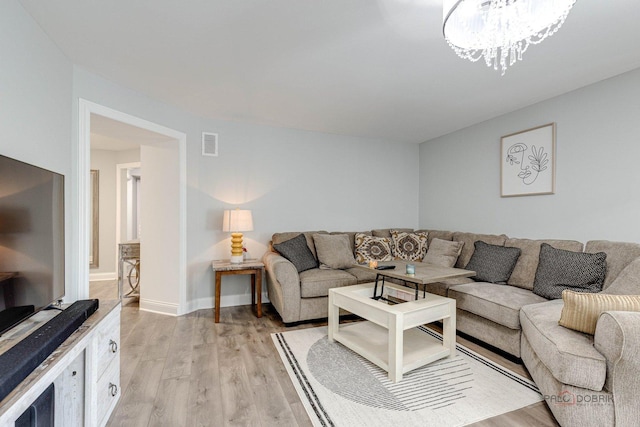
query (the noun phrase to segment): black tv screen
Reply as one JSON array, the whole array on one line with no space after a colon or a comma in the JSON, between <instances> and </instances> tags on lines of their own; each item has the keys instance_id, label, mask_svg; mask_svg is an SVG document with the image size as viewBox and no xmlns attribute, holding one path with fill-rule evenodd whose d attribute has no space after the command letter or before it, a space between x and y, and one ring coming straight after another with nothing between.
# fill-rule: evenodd
<instances>
[{"instance_id":1,"label":"black tv screen","mask_svg":"<svg viewBox=\"0 0 640 427\"><path fill-rule=\"evenodd\" d=\"M0 335L31 315L63 297L65 293L64 254L64 176L48 170L0 155Z\"/></svg>"}]
</instances>

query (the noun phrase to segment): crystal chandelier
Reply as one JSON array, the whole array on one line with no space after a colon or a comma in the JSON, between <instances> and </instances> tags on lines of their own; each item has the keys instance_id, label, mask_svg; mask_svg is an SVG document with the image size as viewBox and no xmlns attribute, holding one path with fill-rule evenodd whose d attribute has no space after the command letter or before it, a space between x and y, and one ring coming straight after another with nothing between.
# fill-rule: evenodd
<instances>
[{"instance_id":1,"label":"crystal chandelier","mask_svg":"<svg viewBox=\"0 0 640 427\"><path fill-rule=\"evenodd\" d=\"M531 44L538 44L559 30L576 0L443 0L443 31L445 39L459 57L475 62L483 57L488 67L493 66L497 71L499 66L503 76L507 68L522 58L523 54Z\"/></svg>"}]
</instances>

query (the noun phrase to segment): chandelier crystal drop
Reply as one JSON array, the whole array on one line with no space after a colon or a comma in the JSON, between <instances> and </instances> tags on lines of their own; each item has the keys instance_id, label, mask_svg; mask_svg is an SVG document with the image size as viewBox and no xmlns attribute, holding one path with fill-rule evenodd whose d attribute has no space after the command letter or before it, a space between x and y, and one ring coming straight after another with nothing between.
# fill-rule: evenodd
<instances>
[{"instance_id":1,"label":"chandelier crystal drop","mask_svg":"<svg viewBox=\"0 0 640 427\"><path fill-rule=\"evenodd\" d=\"M559 30L564 22L576 0L443 0L443 33L447 42L459 57L475 62L483 58L488 66L505 74L507 67L522 59L523 54L531 44L538 44Z\"/></svg>"}]
</instances>

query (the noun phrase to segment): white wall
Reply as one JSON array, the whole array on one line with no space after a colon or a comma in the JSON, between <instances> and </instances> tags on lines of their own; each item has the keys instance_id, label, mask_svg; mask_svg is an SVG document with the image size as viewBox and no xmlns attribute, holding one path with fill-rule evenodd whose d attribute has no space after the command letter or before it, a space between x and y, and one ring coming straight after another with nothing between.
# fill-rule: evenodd
<instances>
[{"instance_id":1,"label":"white wall","mask_svg":"<svg viewBox=\"0 0 640 427\"><path fill-rule=\"evenodd\" d=\"M125 150L116 152L116 161L118 164L131 163L140 162L140 148L135 148L137 149Z\"/></svg>"},{"instance_id":2,"label":"white wall","mask_svg":"<svg viewBox=\"0 0 640 427\"><path fill-rule=\"evenodd\" d=\"M71 246L74 220L73 198L68 194L72 184L70 175L72 170L71 120L72 64L47 37L16 0L3 0L0 5L0 153L65 175L66 197L65 201L66 213L66 270L67 299L74 300L77 286L71 266L72 250Z\"/></svg>"},{"instance_id":3,"label":"white wall","mask_svg":"<svg viewBox=\"0 0 640 427\"><path fill-rule=\"evenodd\" d=\"M141 155L142 173L144 177L141 181L141 217L142 227L140 241L141 259L140 308L163 313L179 313L180 295L180 280L176 266L180 255L177 243L180 231L179 224L180 214L179 205L176 201L179 193L180 175L179 164L176 160L179 155L177 140L146 145L141 146Z\"/></svg>"},{"instance_id":4,"label":"white wall","mask_svg":"<svg viewBox=\"0 0 640 427\"><path fill-rule=\"evenodd\" d=\"M640 170L638 163L640 156L640 68L633 71L500 117L424 143L420 145L420 227L506 234L515 237L542 238L564 238L580 240L603 239L640 242ZM500 198L500 136L551 122L557 122L557 156L556 195Z\"/></svg>"},{"instance_id":5,"label":"white wall","mask_svg":"<svg viewBox=\"0 0 640 427\"><path fill-rule=\"evenodd\" d=\"M325 229L361 230L386 227L418 227L418 146L414 144L392 144L388 142L200 118L107 81L78 67L74 67L74 103L79 97L187 134L187 299L190 309L212 306L213 276L209 266L212 259L228 258L230 254L230 236L220 230L223 209L239 206L253 210L255 231L245 233L245 241L251 256L261 258L274 231ZM223 304L245 304L250 301L249 277L225 278L223 285ZM203 131L219 133L219 157L201 157L201 135Z\"/></svg>"}]
</instances>

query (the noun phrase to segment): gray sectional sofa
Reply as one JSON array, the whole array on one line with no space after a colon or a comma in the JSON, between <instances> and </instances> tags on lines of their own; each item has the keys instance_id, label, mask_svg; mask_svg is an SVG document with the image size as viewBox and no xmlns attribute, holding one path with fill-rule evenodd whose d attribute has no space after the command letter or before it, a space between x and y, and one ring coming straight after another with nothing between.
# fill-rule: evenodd
<instances>
[{"instance_id":1,"label":"gray sectional sofa","mask_svg":"<svg viewBox=\"0 0 640 427\"><path fill-rule=\"evenodd\" d=\"M474 253L474 242L481 241L494 245L520 248L520 256L506 284L495 284L462 279L428 285L426 291L456 299L457 306L457 330L521 359L544 396L549 407L562 426L639 426L640 406L635 399L640 393L640 312L610 311L600 315L594 336L558 325L563 305L563 299L548 300L532 292L542 243L574 252L606 253L606 271L603 294L611 287L613 293L640 295L640 244L591 240L584 245L580 242L567 240L532 240L496 235L436 230L416 230L427 232L429 244L434 238L465 242L455 266L464 269ZM298 273L293 264L273 250L264 255L269 299L285 323L328 317L328 289L373 281L376 274L358 269L337 270L316 268ZM272 244L282 243L302 233L274 233ZM327 232L303 232L310 250L315 255L313 234ZM374 230L366 234L389 237L389 230ZM353 246L355 232L331 234L349 234Z\"/></svg>"}]
</instances>

